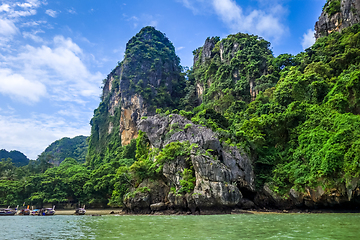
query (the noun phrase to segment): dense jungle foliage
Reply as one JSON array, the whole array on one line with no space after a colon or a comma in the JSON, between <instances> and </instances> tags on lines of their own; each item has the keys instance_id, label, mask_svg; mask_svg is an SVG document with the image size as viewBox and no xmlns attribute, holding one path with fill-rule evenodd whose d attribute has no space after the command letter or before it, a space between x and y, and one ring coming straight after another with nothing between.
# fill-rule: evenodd
<instances>
[{"instance_id":1,"label":"dense jungle foliage","mask_svg":"<svg viewBox=\"0 0 360 240\"><path fill-rule=\"evenodd\" d=\"M114 155L107 155L108 162L104 162L98 168L93 168L88 165L80 163L72 158L67 158L57 166L50 164L46 158L39 157L37 161L31 161L28 165L20 167L15 167L11 159L2 159L0 162L0 204L6 206L10 205L14 206L26 203L26 205L42 206L47 203L57 204L58 208L64 203L71 203L75 204L80 202L93 207L122 206L122 201L124 196L129 193L129 189L133 186L137 186L145 179L155 179L159 178L162 165L155 164L150 160L150 156L157 156L160 162L169 160L177 155L184 155L188 153L192 147L187 143L177 143L171 144L162 150L154 149L150 151L149 144L146 136L140 132L139 137L128 145L121 148L121 153L111 153ZM184 187L181 191L188 191L192 186L191 169L187 169L184 173L189 178L185 178L183 182Z\"/></svg>"},{"instance_id":2,"label":"dense jungle foliage","mask_svg":"<svg viewBox=\"0 0 360 240\"><path fill-rule=\"evenodd\" d=\"M265 183L269 183L273 190L285 196L292 187L302 192L307 187L321 186L331 188L345 183L349 185L352 179L360 177L360 25L355 25L339 33L333 33L326 37L321 38L311 47L295 56L288 54L284 54L274 57L266 41L253 35L241 34L232 35L225 39L213 38L215 45L209 58L203 62L200 57L192 69L187 72L185 95L179 102L178 112L196 124L207 126L217 133L221 141L243 148L251 157L255 171L257 188L261 188ZM138 138L126 146L121 146L119 127L116 123L121 113L119 105L113 116L109 116L106 97L94 114L87 163L83 164L69 157L57 167L51 166L45 157L31 162L26 166L16 168L9 159L0 161L0 204L11 205L26 203L40 205L44 203L80 202L94 206L121 206L123 199L133 192L144 179L156 179L161 178L162 164L178 156L187 156L193 147L187 143L172 143L161 149L150 149L149 142L145 134L140 132ZM184 173L181 193L185 193L192 189L194 180L191 163ZM110 121L115 125L111 134L105 135L103 141L99 144L101 132L100 125L108 126ZM197 95L197 87L201 83L204 90L201 96ZM170 114L169 108L156 111L162 114ZM201 48L193 52L196 56L201 56ZM152 160L155 156L158 160L156 165ZM135 191L147 191L142 188Z\"/></svg>"}]
</instances>

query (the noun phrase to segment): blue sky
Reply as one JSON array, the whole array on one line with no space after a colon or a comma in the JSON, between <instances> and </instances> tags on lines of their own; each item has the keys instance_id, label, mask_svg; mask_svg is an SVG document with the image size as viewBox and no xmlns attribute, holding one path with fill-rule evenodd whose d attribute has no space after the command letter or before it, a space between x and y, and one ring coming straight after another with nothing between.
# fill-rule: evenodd
<instances>
[{"instance_id":1,"label":"blue sky","mask_svg":"<svg viewBox=\"0 0 360 240\"><path fill-rule=\"evenodd\" d=\"M102 79L122 60L127 41L143 27L150 25L163 32L173 42L182 65L192 67L192 51L202 45L207 37L216 36L223 38L230 34L244 32L258 35L271 42L271 47L275 55L286 53L297 54L314 43L313 34L314 25L320 15L322 7L327 0L176 0L108 0L104 1L92 0L61 0L56 1L44 0L22 0L16 1L0 0L0 149L21 151L33 160L52 142L63 137L71 137L90 134L90 121L94 109L99 105Z\"/></svg>"}]
</instances>

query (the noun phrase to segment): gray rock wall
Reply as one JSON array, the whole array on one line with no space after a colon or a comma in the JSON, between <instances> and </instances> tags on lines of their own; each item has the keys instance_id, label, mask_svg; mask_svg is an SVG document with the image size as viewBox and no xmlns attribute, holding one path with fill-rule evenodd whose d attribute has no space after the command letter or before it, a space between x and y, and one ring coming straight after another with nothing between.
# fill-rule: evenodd
<instances>
[{"instance_id":1,"label":"gray rock wall","mask_svg":"<svg viewBox=\"0 0 360 240\"><path fill-rule=\"evenodd\" d=\"M249 191L255 191L253 170L249 159L246 154L236 147L225 146L221 144L215 133L209 129L200 125L196 125L182 116L175 114L166 116L155 115L139 121L137 128L146 133L150 142L151 146L161 149L171 142L183 142L187 141L191 144L197 144L196 148L192 150L189 156L180 156L173 160L165 163L163 167L163 174L168 184L176 188L176 192L169 192L168 197L169 202L164 202L165 205L173 208L189 209L193 212L197 209L203 210L208 209L235 207L242 199L242 194L238 187L247 189ZM189 168L192 164L195 173L196 181L194 190L191 193L183 194L176 193L181 187L182 173L185 168ZM168 134L176 126L177 131L172 131L172 134ZM143 202L141 201L141 206L143 208ZM210 150L211 155L206 151ZM186 158L190 159L190 162L185 159ZM148 204L150 208L150 202Z\"/></svg>"},{"instance_id":2,"label":"gray rock wall","mask_svg":"<svg viewBox=\"0 0 360 240\"><path fill-rule=\"evenodd\" d=\"M324 10L315 25L315 38L318 39L321 37L326 36L333 32L340 32L344 29L355 24L360 22L360 0L341 0L341 4L340 11L336 13L331 16Z\"/></svg>"}]
</instances>

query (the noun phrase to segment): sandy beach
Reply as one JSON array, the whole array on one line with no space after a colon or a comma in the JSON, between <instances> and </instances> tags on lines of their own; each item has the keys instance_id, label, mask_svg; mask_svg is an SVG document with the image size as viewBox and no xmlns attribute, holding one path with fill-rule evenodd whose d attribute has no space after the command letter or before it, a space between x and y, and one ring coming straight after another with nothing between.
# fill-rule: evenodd
<instances>
[{"instance_id":1,"label":"sandy beach","mask_svg":"<svg viewBox=\"0 0 360 240\"><path fill-rule=\"evenodd\" d=\"M112 211L113 213L111 214L119 214L120 211L121 213L121 209L117 208L114 209L86 209L86 215L110 215ZM69 210L65 210L59 209L61 210L56 210L55 216L56 215L75 215L75 209Z\"/></svg>"}]
</instances>

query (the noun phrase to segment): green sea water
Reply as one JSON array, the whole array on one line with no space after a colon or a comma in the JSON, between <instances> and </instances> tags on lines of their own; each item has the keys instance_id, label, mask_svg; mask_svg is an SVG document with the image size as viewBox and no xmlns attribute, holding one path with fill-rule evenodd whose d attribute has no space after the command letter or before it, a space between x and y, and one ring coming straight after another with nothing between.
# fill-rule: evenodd
<instances>
[{"instance_id":1,"label":"green sea water","mask_svg":"<svg viewBox=\"0 0 360 240\"><path fill-rule=\"evenodd\" d=\"M192 216L68 216L50 216L46 217L30 216L18 216L0 217L0 239L99 239L228 239L343 239L360 239L360 214L260 214Z\"/></svg>"}]
</instances>

